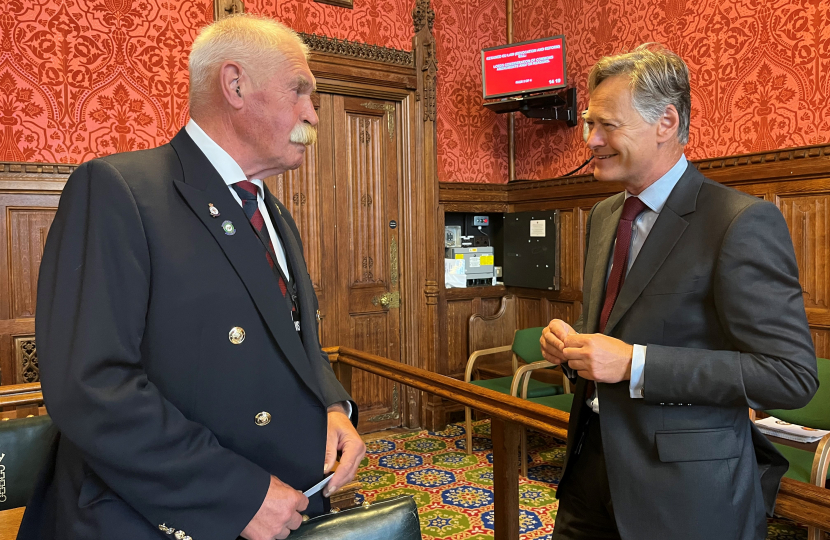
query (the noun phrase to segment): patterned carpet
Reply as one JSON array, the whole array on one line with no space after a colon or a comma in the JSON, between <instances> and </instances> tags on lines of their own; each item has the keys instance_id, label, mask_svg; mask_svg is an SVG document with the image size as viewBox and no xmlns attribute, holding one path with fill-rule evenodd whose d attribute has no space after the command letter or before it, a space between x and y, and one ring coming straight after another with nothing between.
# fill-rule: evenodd
<instances>
[{"instance_id":1,"label":"patterned carpet","mask_svg":"<svg viewBox=\"0 0 830 540\"><path fill-rule=\"evenodd\" d=\"M392 434L367 441L367 454L357 475L363 486L358 496L359 500L378 501L402 495L412 495L418 506L424 540L483 540L493 537L493 485L492 458L489 420L474 424L473 455L465 454L465 433L463 425L450 424L444 432L421 431ZM522 539L527 540L550 540L558 505L555 495L565 449L562 441L529 432L528 440L530 449L528 478L520 477L520 520ZM806 529L786 520L774 519L769 522L768 539L781 540L806 540Z\"/></svg>"}]
</instances>

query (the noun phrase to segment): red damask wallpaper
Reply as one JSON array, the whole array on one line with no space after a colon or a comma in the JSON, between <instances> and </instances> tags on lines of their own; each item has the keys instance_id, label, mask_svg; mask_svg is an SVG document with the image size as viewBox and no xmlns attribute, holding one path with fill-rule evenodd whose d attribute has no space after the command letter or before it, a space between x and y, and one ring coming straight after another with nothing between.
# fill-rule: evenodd
<instances>
[{"instance_id":1,"label":"red damask wallpaper","mask_svg":"<svg viewBox=\"0 0 830 540\"><path fill-rule=\"evenodd\" d=\"M274 17L299 32L322 35L404 50L411 50L414 31L411 12L414 5L414 0L354 0L354 8L350 9L317 3L312 0L245 0L246 11Z\"/></svg>"},{"instance_id":2,"label":"red damask wallpaper","mask_svg":"<svg viewBox=\"0 0 830 540\"><path fill-rule=\"evenodd\" d=\"M515 0L514 26L516 42L560 33L567 36L568 79L576 83L581 109L587 105L586 78L591 66L601 56L632 48L645 41L659 41L682 56L690 67L692 83L692 123L687 155L694 159L822 143L830 139L830 0L742 0L731 2L712 0ZM517 178L542 179L561 175L582 163L590 155L581 139L581 129L554 124L537 124L517 114ZM463 179L476 182L479 178L464 174Z\"/></svg>"},{"instance_id":3,"label":"red damask wallpaper","mask_svg":"<svg viewBox=\"0 0 830 540\"><path fill-rule=\"evenodd\" d=\"M77 163L112 153L158 146L168 141L187 121L187 55L198 30L213 19L213 0L0 0L0 161ZM249 0L246 4L249 11L273 16L299 31L411 50L411 0L356 0L354 10L314 3L310 0Z\"/></svg>"},{"instance_id":4,"label":"red damask wallpaper","mask_svg":"<svg viewBox=\"0 0 830 540\"><path fill-rule=\"evenodd\" d=\"M439 180L453 182L483 182L494 183L507 181L507 117L490 112L482 106L481 58L480 53L482 48L506 43L506 4L504 0L433 0L432 4L436 13L434 29L438 63L437 114L438 172Z\"/></svg>"},{"instance_id":5,"label":"red damask wallpaper","mask_svg":"<svg viewBox=\"0 0 830 540\"><path fill-rule=\"evenodd\" d=\"M96 156L129 150L153 147L170 139L187 119L187 51L199 28L212 19L212 3L208 0L183 0L172 2L161 0L99 0L90 2L69 0L0 0L0 135L0 161L81 162Z\"/></svg>"}]
</instances>

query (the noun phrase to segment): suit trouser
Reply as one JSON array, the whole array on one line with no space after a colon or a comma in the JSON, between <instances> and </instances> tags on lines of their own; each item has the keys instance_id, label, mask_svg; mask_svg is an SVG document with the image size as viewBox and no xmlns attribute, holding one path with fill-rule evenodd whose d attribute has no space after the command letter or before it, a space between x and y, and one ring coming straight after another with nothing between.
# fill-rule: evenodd
<instances>
[{"instance_id":1,"label":"suit trouser","mask_svg":"<svg viewBox=\"0 0 830 540\"><path fill-rule=\"evenodd\" d=\"M570 459L576 460L568 476L566 488L561 489L559 503L552 540L619 540L620 536L615 521L605 460L603 452L599 415L586 411L588 417L585 435L579 455L573 454Z\"/></svg>"}]
</instances>

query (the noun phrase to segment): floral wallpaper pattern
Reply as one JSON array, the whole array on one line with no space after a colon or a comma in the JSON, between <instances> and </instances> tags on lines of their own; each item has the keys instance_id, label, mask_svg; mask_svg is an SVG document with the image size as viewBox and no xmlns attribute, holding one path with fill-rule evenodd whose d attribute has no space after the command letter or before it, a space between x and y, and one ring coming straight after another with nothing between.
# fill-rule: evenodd
<instances>
[{"instance_id":1,"label":"floral wallpaper pattern","mask_svg":"<svg viewBox=\"0 0 830 540\"><path fill-rule=\"evenodd\" d=\"M207 0L0 0L0 161L79 163L98 156L124 151L155 147L170 140L188 119L187 54L199 29L213 20L213 1ZM355 10L315 3L310 0L249 0L246 4L249 12L273 16L299 31L411 50L412 29L410 0L357 0Z\"/></svg>"},{"instance_id":2,"label":"floral wallpaper pattern","mask_svg":"<svg viewBox=\"0 0 830 540\"><path fill-rule=\"evenodd\" d=\"M560 0L515 0L514 37L519 41L563 33L567 40L568 79L576 83L581 111L587 104L587 74L598 57L631 49L644 42L659 41L683 57L690 67L692 87L692 121L687 156L696 159L824 143L830 139L830 8L829 0L742 0L731 2L712 0ZM556 177L580 165L590 155L581 138L581 128L568 128L560 123L536 124L524 117L517 120L517 178L540 179Z\"/></svg>"}]
</instances>

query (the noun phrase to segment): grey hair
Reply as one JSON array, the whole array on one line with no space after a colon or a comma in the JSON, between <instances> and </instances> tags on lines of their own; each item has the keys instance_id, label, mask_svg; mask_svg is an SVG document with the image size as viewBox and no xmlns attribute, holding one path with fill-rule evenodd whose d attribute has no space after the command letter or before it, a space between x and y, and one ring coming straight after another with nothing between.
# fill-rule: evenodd
<instances>
[{"instance_id":1,"label":"grey hair","mask_svg":"<svg viewBox=\"0 0 830 540\"><path fill-rule=\"evenodd\" d=\"M633 106L645 121L651 124L656 123L665 111L668 105L673 105L678 112L679 122L677 137L679 142L684 145L688 143L691 111L691 99L688 67L678 55L656 43L646 43L627 53L601 58L594 66L589 75L588 84L590 93L606 79L618 75L628 75L630 79Z\"/></svg>"},{"instance_id":2,"label":"grey hair","mask_svg":"<svg viewBox=\"0 0 830 540\"><path fill-rule=\"evenodd\" d=\"M308 55L308 48L297 33L280 22L269 18L245 14L239 14L219 20L203 28L193 43L189 59L190 91L190 104L191 110L209 102L218 82L218 70L222 63L228 61L236 61L246 69L254 85L258 86L268 80L275 72L278 64L284 57L284 52L295 45L307 59Z\"/></svg>"}]
</instances>

